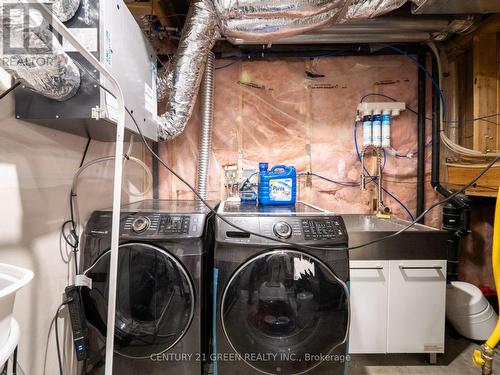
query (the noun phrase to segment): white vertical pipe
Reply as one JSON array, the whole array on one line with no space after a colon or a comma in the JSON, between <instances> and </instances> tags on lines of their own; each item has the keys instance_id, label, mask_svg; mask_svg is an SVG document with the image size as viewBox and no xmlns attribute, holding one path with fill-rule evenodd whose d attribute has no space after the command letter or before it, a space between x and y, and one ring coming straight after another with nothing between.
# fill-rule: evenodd
<instances>
[{"instance_id":1,"label":"white vertical pipe","mask_svg":"<svg viewBox=\"0 0 500 375\"><path fill-rule=\"evenodd\" d=\"M118 117L116 133L114 172L112 222L111 237L111 254L109 276L108 310L107 323L105 369L105 375L112 375L113 365L114 327L115 323L116 297L117 274L120 218L121 194L122 174L123 166L122 162L123 154L123 147L125 123L125 103L123 93L118 82L102 63L97 59L78 41L58 18L52 14L48 8L41 2L45 0L36 0L49 17L48 21L61 36L69 41L77 51L105 77L111 86L110 89L116 97L118 105Z\"/></svg>"}]
</instances>

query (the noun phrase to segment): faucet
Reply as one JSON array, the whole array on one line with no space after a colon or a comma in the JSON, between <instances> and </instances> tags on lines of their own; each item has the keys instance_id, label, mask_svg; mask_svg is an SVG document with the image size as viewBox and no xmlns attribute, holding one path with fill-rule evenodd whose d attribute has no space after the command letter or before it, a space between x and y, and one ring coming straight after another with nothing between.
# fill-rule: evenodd
<instances>
[{"instance_id":1,"label":"faucet","mask_svg":"<svg viewBox=\"0 0 500 375\"><path fill-rule=\"evenodd\" d=\"M363 148L361 155L361 171L360 186L361 190L366 190L366 179L367 177L373 181L378 180L377 184L376 214L386 214L390 213L390 208L385 205L383 201L383 175L382 154L381 152L382 148L376 147L370 145ZM368 151L372 151L372 155L375 155L377 159L377 176L371 176L367 171L365 165L365 156Z\"/></svg>"}]
</instances>

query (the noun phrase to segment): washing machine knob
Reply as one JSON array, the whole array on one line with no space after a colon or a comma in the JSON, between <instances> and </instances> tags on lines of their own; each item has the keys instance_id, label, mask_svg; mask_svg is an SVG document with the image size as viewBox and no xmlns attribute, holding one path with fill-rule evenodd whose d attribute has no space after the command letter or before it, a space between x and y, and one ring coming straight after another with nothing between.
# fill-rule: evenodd
<instances>
[{"instance_id":1,"label":"washing machine knob","mask_svg":"<svg viewBox=\"0 0 500 375\"><path fill-rule=\"evenodd\" d=\"M150 222L149 218L142 216L141 216L137 218L132 222L132 230L136 233L140 233L146 231L150 226Z\"/></svg>"},{"instance_id":2,"label":"washing machine knob","mask_svg":"<svg viewBox=\"0 0 500 375\"><path fill-rule=\"evenodd\" d=\"M275 235L280 238L285 239L287 239L291 237L292 233L292 228L288 223L284 222L279 222L275 224L274 225L273 230Z\"/></svg>"}]
</instances>

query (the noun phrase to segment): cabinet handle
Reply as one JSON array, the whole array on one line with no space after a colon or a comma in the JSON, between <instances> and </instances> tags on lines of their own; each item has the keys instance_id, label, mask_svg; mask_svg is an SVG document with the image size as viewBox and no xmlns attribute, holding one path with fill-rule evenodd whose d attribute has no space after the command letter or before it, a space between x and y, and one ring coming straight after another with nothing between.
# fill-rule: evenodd
<instances>
[{"instance_id":1,"label":"cabinet handle","mask_svg":"<svg viewBox=\"0 0 500 375\"><path fill-rule=\"evenodd\" d=\"M406 266L400 265L399 268L403 270L441 270L444 268L441 266Z\"/></svg>"},{"instance_id":2,"label":"cabinet handle","mask_svg":"<svg viewBox=\"0 0 500 375\"><path fill-rule=\"evenodd\" d=\"M381 266L376 266L374 267L350 267L351 270L382 270L385 268Z\"/></svg>"}]
</instances>

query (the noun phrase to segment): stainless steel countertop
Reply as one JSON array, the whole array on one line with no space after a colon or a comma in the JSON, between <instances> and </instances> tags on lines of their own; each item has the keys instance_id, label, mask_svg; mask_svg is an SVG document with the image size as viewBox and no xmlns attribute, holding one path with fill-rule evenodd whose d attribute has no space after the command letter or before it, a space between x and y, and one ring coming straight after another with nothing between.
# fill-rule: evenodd
<instances>
[{"instance_id":1,"label":"stainless steel countertop","mask_svg":"<svg viewBox=\"0 0 500 375\"><path fill-rule=\"evenodd\" d=\"M351 260L446 260L446 246L447 232L423 225L417 223L416 225L394 238L361 248L349 251L349 256ZM349 247L356 246L380 238L387 236L400 230L411 222L395 218L387 219L380 219L373 215L365 215L347 214L342 216L345 222L349 236Z\"/></svg>"}]
</instances>

